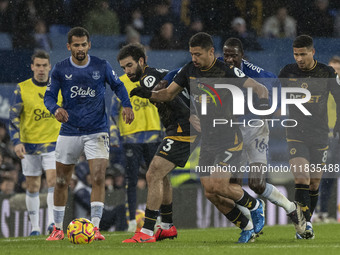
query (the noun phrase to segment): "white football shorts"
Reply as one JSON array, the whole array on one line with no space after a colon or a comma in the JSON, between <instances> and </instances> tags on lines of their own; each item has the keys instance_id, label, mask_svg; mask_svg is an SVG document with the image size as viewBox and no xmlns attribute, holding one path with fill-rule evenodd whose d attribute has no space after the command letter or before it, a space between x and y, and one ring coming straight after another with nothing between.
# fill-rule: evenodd
<instances>
[{"instance_id":1,"label":"white football shorts","mask_svg":"<svg viewBox=\"0 0 340 255\"><path fill-rule=\"evenodd\" d=\"M242 165L250 164L255 163L262 163L267 164L268 143L269 141L269 130L268 123L264 121L264 125L260 127L240 126L240 129L242 133L243 140ZM252 126L259 126L261 122L256 125L253 121Z\"/></svg>"},{"instance_id":2,"label":"white football shorts","mask_svg":"<svg viewBox=\"0 0 340 255\"><path fill-rule=\"evenodd\" d=\"M55 151L51 151L53 152L44 153L37 155L24 155L24 157L21 161L22 165L22 169L24 176L41 176L42 174L42 170L47 170L56 169L56 166Z\"/></svg>"},{"instance_id":3,"label":"white football shorts","mask_svg":"<svg viewBox=\"0 0 340 255\"><path fill-rule=\"evenodd\" d=\"M82 152L84 152L87 160L102 158L109 159L109 136L107 132L97 133L88 135L76 136L59 136L57 140L56 149L56 161L65 164L76 164Z\"/></svg>"}]
</instances>

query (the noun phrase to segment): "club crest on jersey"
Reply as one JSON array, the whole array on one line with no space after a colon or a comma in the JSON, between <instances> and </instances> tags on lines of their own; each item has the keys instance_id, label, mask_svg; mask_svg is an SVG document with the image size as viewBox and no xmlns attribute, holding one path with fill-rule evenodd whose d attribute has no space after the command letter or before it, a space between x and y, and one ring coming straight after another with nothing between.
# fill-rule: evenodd
<instances>
[{"instance_id":1,"label":"club crest on jersey","mask_svg":"<svg viewBox=\"0 0 340 255\"><path fill-rule=\"evenodd\" d=\"M100 76L100 71L93 71L92 77L95 81L96 80L100 79L101 75Z\"/></svg>"},{"instance_id":2,"label":"club crest on jersey","mask_svg":"<svg viewBox=\"0 0 340 255\"><path fill-rule=\"evenodd\" d=\"M305 89L309 88L308 87L308 84L304 82L304 83L301 84L301 87Z\"/></svg>"},{"instance_id":3,"label":"club crest on jersey","mask_svg":"<svg viewBox=\"0 0 340 255\"><path fill-rule=\"evenodd\" d=\"M72 80L72 76L74 75L70 74L70 75L65 74L65 79L68 80Z\"/></svg>"}]
</instances>

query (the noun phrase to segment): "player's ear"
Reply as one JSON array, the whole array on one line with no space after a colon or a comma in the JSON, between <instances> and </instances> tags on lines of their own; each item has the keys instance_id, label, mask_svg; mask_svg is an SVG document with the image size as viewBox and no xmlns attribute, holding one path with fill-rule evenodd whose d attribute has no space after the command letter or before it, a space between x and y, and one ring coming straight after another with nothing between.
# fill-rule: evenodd
<instances>
[{"instance_id":1,"label":"player's ear","mask_svg":"<svg viewBox=\"0 0 340 255\"><path fill-rule=\"evenodd\" d=\"M141 67L142 66L145 64L144 58L140 57L138 61L138 63Z\"/></svg>"},{"instance_id":2,"label":"player's ear","mask_svg":"<svg viewBox=\"0 0 340 255\"><path fill-rule=\"evenodd\" d=\"M214 47L211 47L210 51L209 49L209 54L214 55Z\"/></svg>"},{"instance_id":3,"label":"player's ear","mask_svg":"<svg viewBox=\"0 0 340 255\"><path fill-rule=\"evenodd\" d=\"M67 48L70 52L71 50L71 46L68 42L67 44Z\"/></svg>"},{"instance_id":4,"label":"player's ear","mask_svg":"<svg viewBox=\"0 0 340 255\"><path fill-rule=\"evenodd\" d=\"M313 48L312 51L313 57L315 53L315 48Z\"/></svg>"},{"instance_id":5,"label":"player's ear","mask_svg":"<svg viewBox=\"0 0 340 255\"><path fill-rule=\"evenodd\" d=\"M91 49L91 41L89 41L88 46L89 44L89 49Z\"/></svg>"}]
</instances>

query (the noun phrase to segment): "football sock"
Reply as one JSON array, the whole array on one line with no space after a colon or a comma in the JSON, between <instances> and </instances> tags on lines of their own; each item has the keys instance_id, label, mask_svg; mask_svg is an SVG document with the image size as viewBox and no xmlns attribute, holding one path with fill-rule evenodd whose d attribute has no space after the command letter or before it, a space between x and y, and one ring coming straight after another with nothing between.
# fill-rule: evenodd
<instances>
[{"instance_id":1,"label":"football sock","mask_svg":"<svg viewBox=\"0 0 340 255\"><path fill-rule=\"evenodd\" d=\"M243 215L247 217L250 221L252 221L251 216L251 214L248 208L238 205L236 205L238 209L242 212Z\"/></svg>"},{"instance_id":2,"label":"football sock","mask_svg":"<svg viewBox=\"0 0 340 255\"><path fill-rule=\"evenodd\" d=\"M53 216L53 212L54 196L54 187L49 187L48 190L47 198L48 214L48 226L52 223L54 222Z\"/></svg>"},{"instance_id":3,"label":"football sock","mask_svg":"<svg viewBox=\"0 0 340 255\"><path fill-rule=\"evenodd\" d=\"M311 220L310 211L310 202L309 189L309 185L299 184L295 184L295 200L301 205L303 214L304 214L306 221L310 221Z\"/></svg>"},{"instance_id":4,"label":"football sock","mask_svg":"<svg viewBox=\"0 0 340 255\"><path fill-rule=\"evenodd\" d=\"M252 222L249 221L247 217L243 215L241 211L235 206L229 213L225 214L226 217L229 221L233 223L238 227L242 229L249 230L253 228L253 226ZM247 227L250 229L245 229Z\"/></svg>"},{"instance_id":5,"label":"football sock","mask_svg":"<svg viewBox=\"0 0 340 255\"><path fill-rule=\"evenodd\" d=\"M266 187L264 192L261 195L266 198L272 203L281 207L288 213L290 213L296 209L295 204L287 199L274 185L267 183L266 182Z\"/></svg>"},{"instance_id":6,"label":"football sock","mask_svg":"<svg viewBox=\"0 0 340 255\"><path fill-rule=\"evenodd\" d=\"M157 218L159 214L159 211L157 210L150 210L147 208L146 207L145 214L145 219L143 227L141 231L142 232L151 236L153 235L154 228Z\"/></svg>"},{"instance_id":7,"label":"football sock","mask_svg":"<svg viewBox=\"0 0 340 255\"><path fill-rule=\"evenodd\" d=\"M172 214L173 216L172 209L172 203L167 205L162 204L160 208L161 220L162 223L173 223Z\"/></svg>"},{"instance_id":8,"label":"football sock","mask_svg":"<svg viewBox=\"0 0 340 255\"><path fill-rule=\"evenodd\" d=\"M33 193L26 191L26 205L32 227L32 231L39 231L40 233L39 220L39 211L40 205L39 192Z\"/></svg>"},{"instance_id":9,"label":"football sock","mask_svg":"<svg viewBox=\"0 0 340 255\"><path fill-rule=\"evenodd\" d=\"M95 227L99 228L100 221L102 217L103 212L104 204L105 203L97 201L95 202L91 202L91 220L94 226Z\"/></svg>"},{"instance_id":10,"label":"football sock","mask_svg":"<svg viewBox=\"0 0 340 255\"><path fill-rule=\"evenodd\" d=\"M65 210L65 206L55 206L54 204L53 209L54 219L55 227L61 230L63 230L63 223Z\"/></svg>"},{"instance_id":11,"label":"football sock","mask_svg":"<svg viewBox=\"0 0 340 255\"><path fill-rule=\"evenodd\" d=\"M318 189L314 191L310 190L309 192L310 200L310 212L312 216L313 214L313 213L317 204L319 195L319 189Z\"/></svg>"},{"instance_id":12,"label":"football sock","mask_svg":"<svg viewBox=\"0 0 340 255\"><path fill-rule=\"evenodd\" d=\"M236 200L236 204L243 206L247 208L251 211L258 209L259 203L256 199L251 196L244 190L244 194L237 202Z\"/></svg>"}]
</instances>

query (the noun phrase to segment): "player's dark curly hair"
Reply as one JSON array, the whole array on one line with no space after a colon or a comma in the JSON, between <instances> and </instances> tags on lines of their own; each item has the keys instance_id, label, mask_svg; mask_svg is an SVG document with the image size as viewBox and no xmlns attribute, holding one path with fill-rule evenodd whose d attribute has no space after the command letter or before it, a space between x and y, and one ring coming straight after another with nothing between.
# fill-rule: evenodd
<instances>
[{"instance_id":1,"label":"player's dark curly hair","mask_svg":"<svg viewBox=\"0 0 340 255\"><path fill-rule=\"evenodd\" d=\"M224 44L224 46L233 47L238 47L241 53L244 54L243 46L241 41L237 38L230 38L226 40Z\"/></svg>"},{"instance_id":2,"label":"player's dark curly hair","mask_svg":"<svg viewBox=\"0 0 340 255\"><path fill-rule=\"evenodd\" d=\"M293 43L293 47L296 48L305 48L303 47L309 48L313 48L313 38L311 36L307 35L301 35L296 37Z\"/></svg>"},{"instance_id":3,"label":"player's dark curly hair","mask_svg":"<svg viewBox=\"0 0 340 255\"><path fill-rule=\"evenodd\" d=\"M142 58L144 59L144 63L146 63L146 52L145 48L142 44L138 43L131 43L121 48L117 56L117 60L118 62L121 60L131 56L132 57L134 61L138 62L140 58Z\"/></svg>"},{"instance_id":4,"label":"player's dark curly hair","mask_svg":"<svg viewBox=\"0 0 340 255\"><path fill-rule=\"evenodd\" d=\"M189 41L189 47L200 47L204 49L209 49L213 47L213 41L211 36L207 33L203 32L199 32L192 36Z\"/></svg>"},{"instance_id":5,"label":"player's dark curly hair","mask_svg":"<svg viewBox=\"0 0 340 255\"><path fill-rule=\"evenodd\" d=\"M90 37L89 33L85 28L81 27L75 27L71 29L68 33L68 43L71 44L72 42L72 36L78 37L82 37L84 36L88 37L87 38L88 43L90 41Z\"/></svg>"}]
</instances>

